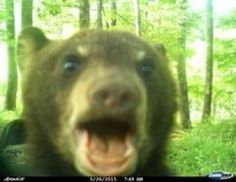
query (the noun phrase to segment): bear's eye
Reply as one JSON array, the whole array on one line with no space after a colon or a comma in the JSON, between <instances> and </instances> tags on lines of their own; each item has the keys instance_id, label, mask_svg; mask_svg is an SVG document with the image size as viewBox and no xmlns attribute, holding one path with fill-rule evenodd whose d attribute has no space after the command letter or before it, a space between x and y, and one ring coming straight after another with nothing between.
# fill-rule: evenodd
<instances>
[{"instance_id":1,"label":"bear's eye","mask_svg":"<svg viewBox=\"0 0 236 182\"><path fill-rule=\"evenodd\" d=\"M81 61L77 56L73 55L69 55L65 57L64 60L63 66L63 70L68 73L72 73L76 71L78 68L79 70L80 64L81 66Z\"/></svg>"},{"instance_id":2,"label":"bear's eye","mask_svg":"<svg viewBox=\"0 0 236 182\"><path fill-rule=\"evenodd\" d=\"M141 62L138 66L138 72L141 76L146 77L152 76L150 75L153 73L154 69L154 65L152 61L145 61Z\"/></svg>"}]
</instances>

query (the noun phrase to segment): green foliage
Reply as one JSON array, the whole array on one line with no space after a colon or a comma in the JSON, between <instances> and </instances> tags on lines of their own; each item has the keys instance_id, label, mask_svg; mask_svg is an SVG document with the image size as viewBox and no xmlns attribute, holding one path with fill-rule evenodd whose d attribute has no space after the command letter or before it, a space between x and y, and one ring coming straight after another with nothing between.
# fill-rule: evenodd
<instances>
[{"instance_id":1,"label":"green foliage","mask_svg":"<svg viewBox=\"0 0 236 182\"><path fill-rule=\"evenodd\" d=\"M11 6L12 6L12 2L8 1L6 2L9 3L4 6L3 7L3 3L2 5L0 1L0 41L2 41L7 42L7 43L12 45L14 44L14 40L12 40L12 34L11 34L6 30L5 26L3 26L5 22L9 22L12 21L13 18L12 15L9 14Z\"/></svg>"},{"instance_id":2,"label":"green foliage","mask_svg":"<svg viewBox=\"0 0 236 182\"><path fill-rule=\"evenodd\" d=\"M205 36L205 31L204 29L205 27L201 25L204 25L205 21L204 17L204 13L202 12L196 12L195 10L189 9L188 8L187 15L187 20L186 24L187 30L187 39L191 41L192 40L201 39L199 40L204 40Z\"/></svg>"},{"instance_id":3,"label":"green foliage","mask_svg":"<svg viewBox=\"0 0 236 182\"><path fill-rule=\"evenodd\" d=\"M160 0L161 3L167 3L172 4L176 3L176 0Z\"/></svg>"},{"instance_id":4,"label":"green foliage","mask_svg":"<svg viewBox=\"0 0 236 182\"><path fill-rule=\"evenodd\" d=\"M6 10L3 6L2 7L0 3L0 24L7 20ZM0 26L0 41L2 41L6 40L6 34L5 36L6 32L3 26Z\"/></svg>"},{"instance_id":5,"label":"green foliage","mask_svg":"<svg viewBox=\"0 0 236 182\"><path fill-rule=\"evenodd\" d=\"M60 3L53 1L42 1L42 7L48 10L47 11L49 14L49 15L54 16L58 15L61 11L62 6L60 6ZM39 11L39 17L45 16L43 13L41 14ZM41 11L41 12L45 12L46 11Z\"/></svg>"},{"instance_id":6,"label":"green foliage","mask_svg":"<svg viewBox=\"0 0 236 182\"><path fill-rule=\"evenodd\" d=\"M177 175L188 176L202 176L206 175L210 172L221 170L219 171L228 171L234 173L236 172L236 165L235 167L236 159L234 156L236 156L236 134L236 120L226 120L217 124L209 123L200 124L190 131L172 140L168 149L168 163Z\"/></svg>"},{"instance_id":7,"label":"green foliage","mask_svg":"<svg viewBox=\"0 0 236 182\"><path fill-rule=\"evenodd\" d=\"M235 28L236 26L236 9L231 11L228 13L229 14L220 18L218 23L218 27L225 28Z\"/></svg>"},{"instance_id":8,"label":"green foliage","mask_svg":"<svg viewBox=\"0 0 236 182\"><path fill-rule=\"evenodd\" d=\"M0 81L0 110L3 108L5 99L5 93L7 88L6 87L6 83L1 83Z\"/></svg>"},{"instance_id":9,"label":"green foliage","mask_svg":"<svg viewBox=\"0 0 236 182\"><path fill-rule=\"evenodd\" d=\"M6 83L1 83L0 81L0 96L4 96L7 88L6 87Z\"/></svg>"},{"instance_id":10,"label":"green foliage","mask_svg":"<svg viewBox=\"0 0 236 182\"><path fill-rule=\"evenodd\" d=\"M235 48L236 48L236 44L234 40L221 40L217 39L216 41L215 39L215 50L214 57L216 61L215 81L214 90L215 92L214 97L216 102L217 102L216 112L219 116L219 114L223 117L229 117L229 116L234 114L235 113L236 101L236 91L235 93L236 85L236 66L235 57L236 53Z\"/></svg>"},{"instance_id":11,"label":"green foliage","mask_svg":"<svg viewBox=\"0 0 236 182\"><path fill-rule=\"evenodd\" d=\"M116 5L117 9L115 16L116 18L116 26L112 27L113 26L105 27L103 28L107 28L110 30L121 30L133 32L135 31L134 16L134 10L131 1L116 1ZM103 13L104 17L104 22L111 24L111 20L113 16L114 18L114 14L112 14L111 6L109 1L104 1L104 9ZM142 12L144 12L146 8L143 6L145 3L145 1L140 1L140 8ZM95 21L93 19L92 21L92 27L96 26L95 25ZM141 23L141 27L143 27L142 21ZM90 5L93 6L93 4ZM105 23L104 24L105 26Z\"/></svg>"},{"instance_id":12,"label":"green foliage","mask_svg":"<svg viewBox=\"0 0 236 182\"><path fill-rule=\"evenodd\" d=\"M22 105L20 93L18 91L17 104L16 102L17 107L15 111L5 111L3 110L5 102L5 95L7 88L7 84L5 83L0 82L0 123L3 121L7 120L8 121L12 119L18 118L19 117L21 112L22 112L22 107L23 107ZM1 127L1 124L0 125Z\"/></svg>"},{"instance_id":13,"label":"green foliage","mask_svg":"<svg viewBox=\"0 0 236 182\"><path fill-rule=\"evenodd\" d=\"M19 116L18 112L12 111L2 111L4 112L0 112L0 127L4 126L6 123L19 117Z\"/></svg>"},{"instance_id":14,"label":"green foliage","mask_svg":"<svg viewBox=\"0 0 236 182\"><path fill-rule=\"evenodd\" d=\"M231 68L236 67L236 62L231 60L234 60L236 55L236 44L235 40L221 40L217 39L216 41L215 39L215 50L214 57L217 61L217 65L219 69L223 70L228 69L233 69Z\"/></svg>"},{"instance_id":15,"label":"green foliage","mask_svg":"<svg viewBox=\"0 0 236 182\"><path fill-rule=\"evenodd\" d=\"M188 87L189 93L188 91L189 99L189 105L191 112L191 113L193 120L199 119L199 116L201 116L202 107L203 103L203 94L204 84L203 80L199 76L199 74L193 73L192 74L188 73Z\"/></svg>"},{"instance_id":16,"label":"green foliage","mask_svg":"<svg viewBox=\"0 0 236 182\"><path fill-rule=\"evenodd\" d=\"M75 0L71 0L63 1L65 0L60 1L50 0L40 0L35 4L34 9L35 9L37 13L36 14L34 25L40 27L46 31L55 34L61 34L62 31L63 33L63 26L69 24L75 26L73 27L78 27L79 20L78 6L78 2Z\"/></svg>"},{"instance_id":17,"label":"green foliage","mask_svg":"<svg viewBox=\"0 0 236 182\"><path fill-rule=\"evenodd\" d=\"M0 21L2 21L6 19L6 11L4 9L0 8Z\"/></svg>"}]
</instances>

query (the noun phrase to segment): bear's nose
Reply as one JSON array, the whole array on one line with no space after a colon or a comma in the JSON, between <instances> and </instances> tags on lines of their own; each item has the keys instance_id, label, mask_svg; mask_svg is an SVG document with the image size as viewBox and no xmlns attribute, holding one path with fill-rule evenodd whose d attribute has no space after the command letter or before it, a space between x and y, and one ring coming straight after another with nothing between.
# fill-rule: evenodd
<instances>
[{"instance_id":1,"label":"bear's nose","mask_svg":"<svg viewBox=\"0 0 236 182\"><path fill-rule=\"evenodd\" d=\"M130 85L126 82L119 81L113 82L109 81L109 82L98 84L97 83L95 87L91 92L91 96L90 94L92 104L96 107L99 107L115 113L121 113L129 111L135 109L137 105L138 95L136 90Z\"/></svg>"}]
</instances>

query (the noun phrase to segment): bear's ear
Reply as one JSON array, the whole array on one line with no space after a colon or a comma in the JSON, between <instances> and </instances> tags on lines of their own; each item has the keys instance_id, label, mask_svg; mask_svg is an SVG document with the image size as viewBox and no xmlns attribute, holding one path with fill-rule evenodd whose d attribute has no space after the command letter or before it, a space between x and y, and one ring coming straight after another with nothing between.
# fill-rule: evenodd
<instances>
[{"instance_id":1,"label":"bear's ear","mask_svg":"<svg viewBox=\"0 0 236 182\"><path fill-rule=\"evenodd\" d=\"M154 48L165 57L166 55L166 49L164 45L159 43L158 43L154 45Z\"/></svg>"},{"instance_id":2,"label":"bear's ear","mask_svg":"<svg viewBox=\"0 0 236 182\"><path fill-rule=\"evenodd\" d=\"M34 27L27 27L22 30L19 35L17 45L17 53L19 64L20 69L22 72L23 66L29 57L29 56L38 51L46 45L49 41L49 40L45 35L41 29Z\"/></svg>"}]
</instances>

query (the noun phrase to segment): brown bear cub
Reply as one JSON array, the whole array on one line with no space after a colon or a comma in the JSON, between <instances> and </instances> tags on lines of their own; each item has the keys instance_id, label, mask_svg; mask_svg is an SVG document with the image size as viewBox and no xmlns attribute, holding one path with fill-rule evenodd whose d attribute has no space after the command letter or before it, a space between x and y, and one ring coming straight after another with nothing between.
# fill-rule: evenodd
<instances>
[{"instance_id":1,"label":"brown bear cub","mask_svg":"<svg viewBox=\"0 0 236 182\"><path fill-rule=\"evenodd\" d=\"M25 174L34 175L73 175L96 176L117 176L138 175L147 176L168 175L168 170L164 163L166 141L170 130L173 124L174 113L176 108L175 101L175 94L173 80L169 71L165 55L130 33L118 31L87 30L79 32L64 40L49 40L39 28L30 27L23 30L20 35L18 45L19 64L22 71L22 78L23 118L26 122L27 140L30 150L28 150L29 162L32 168Z\"/></svg>"}]
</instances>

